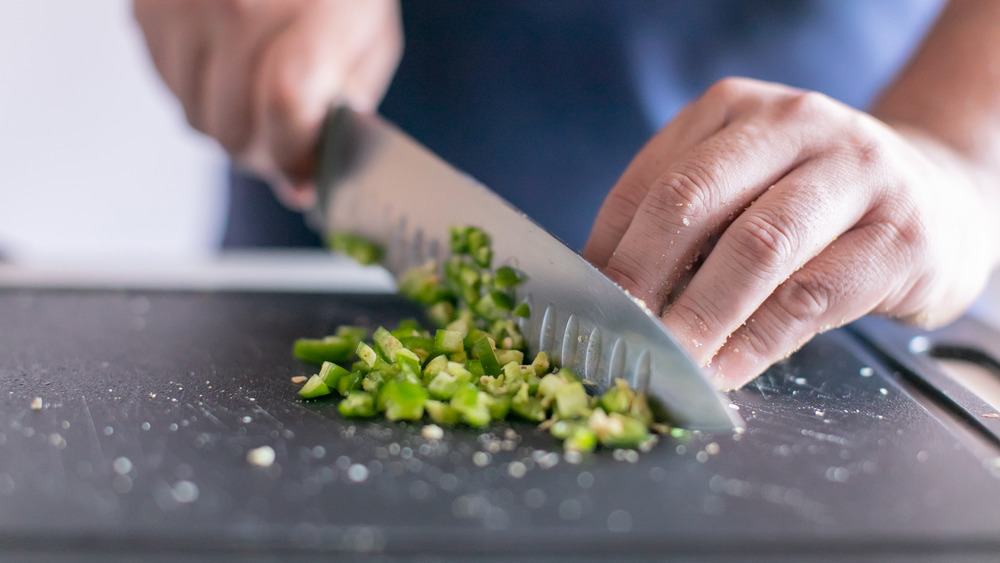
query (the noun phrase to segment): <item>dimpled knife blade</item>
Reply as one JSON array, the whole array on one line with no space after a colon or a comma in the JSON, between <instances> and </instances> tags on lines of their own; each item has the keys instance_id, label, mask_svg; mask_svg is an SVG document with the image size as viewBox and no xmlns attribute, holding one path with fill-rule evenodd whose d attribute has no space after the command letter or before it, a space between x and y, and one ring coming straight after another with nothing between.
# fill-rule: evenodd
<instances>
[{"instance_id":1,"label":"dimpled knife blade","mask_svg":"<svg viewBox=\"0 0 1000 563\"><path fill-rule=\"evenodd\" d=\"M520 323L530 351L546 350L557 364L570 367L605 390L617 377L647 391L662 402L673 421L685 428L722 432L744 426L740 417L649 310L639 305L614 282L526 216L477 181L461 173L377 115L358 114L343 106L331 110L322 132L318 158L317 205L312 218L327 232L349 231L384 245L384 266L397 276L408 268L434 260L440 268L447 257L450 225L476 225L493 238L494 266L509 265L523 271L527 279L517 290L518 301L530 304L531 316Z\"/></svg>"}]
</instances>

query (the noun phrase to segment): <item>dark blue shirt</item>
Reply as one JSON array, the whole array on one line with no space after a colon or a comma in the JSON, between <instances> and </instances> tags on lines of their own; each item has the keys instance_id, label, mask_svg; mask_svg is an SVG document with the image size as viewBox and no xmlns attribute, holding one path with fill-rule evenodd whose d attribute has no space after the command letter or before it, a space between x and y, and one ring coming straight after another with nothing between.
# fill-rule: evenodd
<instances>
[{"instance_id":1,"label":"dark blue shirt","mask_svg":"<svg viewBox=\"0 0 1000 563\"><path fill-rule=\"evenodd\" d=\"M749 76L822 92L863 109L908 58L940 9L941 0L597 0L470 2L447 0L415 0L402 2L406 47L403 60L380 111L444 158L487 184L573 247L581 248L605 195L640 147L681 107L723 76ZM271 236L285 236L302 225L279 225L278 218L255 219L239 206L271 197L259 188L242 191L236 178L227 243L240 246L240 233L266 226Z\"/></svg>"}]
</instances>

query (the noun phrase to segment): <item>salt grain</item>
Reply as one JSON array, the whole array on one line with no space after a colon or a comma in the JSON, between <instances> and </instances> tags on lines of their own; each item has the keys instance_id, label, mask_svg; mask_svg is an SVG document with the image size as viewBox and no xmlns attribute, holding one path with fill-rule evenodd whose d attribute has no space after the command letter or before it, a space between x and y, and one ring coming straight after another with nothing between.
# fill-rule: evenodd
<instances>
[{"instance_id":1,"label":"salt grain","mask_svg":"<svg viewBox=\"0 0 1000 563\"><path fill-rule=\"evenodd\" d=\"M269 446L265 445L253 449L248 452L246 458L249 464L259 467L269 467L275 462L275 451Z\"/></svg>"}]
</instances>

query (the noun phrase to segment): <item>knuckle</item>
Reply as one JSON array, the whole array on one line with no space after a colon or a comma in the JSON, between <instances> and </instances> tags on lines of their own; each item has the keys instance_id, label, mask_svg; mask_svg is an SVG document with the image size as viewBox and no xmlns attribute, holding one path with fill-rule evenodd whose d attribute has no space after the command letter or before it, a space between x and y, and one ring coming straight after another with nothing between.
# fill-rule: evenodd
<instances>
[{"instance_id":1,"label":"knuckle","mask_svg":"<svg viewBox=\"0 0 1000 563\"><path fill-rule=\"evenodd\" d=\"M878 245L883 251L899 256L905 257L907 262L919 261L919 258L928 252L929 244L928 236L925 229L920 221L905 217L899 220L884 220L872 225Z\"/></svg>"},{"instance_id":2,"label":"knuckle","mask_svg":"<svg viewBox=\"0 0 1000 563\"><path fill-rule=\"evenodd\" d=\"M661 216L666 215L676 215L680 211L689 216L701 216L707 214L711 208L711 194L715 181L711 173L703 168L699 169L689 164L684 169L671 171L658 178L647 196L645 203L649 208L648 210Z\"/></svg>"},{"instance_id":3,"label":"knuckle","mask_svg":"<svg viewBox=\"0 0 1000 563\"><path fill-rule=\"evenodd\" d=\"M751 83L749 79L737 77L728 77L715 82L706 92L704 96L707 100L724 103L731 102L744 96Z\"/></svg>"},{"instance_id":4,"label":"knuckle","mask_svg":"<svg viewBox=\"0 0 1000 563\"><path fill-rule=\"evenodd\" d=\"M779 106L779 114L786 119L794 121L798 121L810 119L814 119L818 116L831 113L834 107L834 102L827 96L818 92L812 91L797 92L787 97Z\"/></svg>"},{"instance_id":5,"label":"knuckle","mask_svg":"<svg viewBox=\"0 0 1000 563\"><path fill-rule=\"evenodd\" d=\"M643 190L633 185L627 185L623 183L611 190L606 197L604 202L602 208L610 211L627 213L630 216L633 210L637 209L641 204L646 194Z\"/></svg>"},{"instance_id":6,"label":"knuckle","mask_svg":"<svg viewBox=\"0 0 1000 563\"><path fill-rule=\"evenodd\" d=\"M653 285L656 274L648 266L648 261L626 250L617 250L608 261L608 265L605 271L606 275L637 297L645 299ZM654 304L646 303L651 309L656 310Z\"/></svg>"},{"instance_id":7,"label":"knuckle","mask_svg":"<svg viewBox=\"0 0 1000 563\"><path fill-rule=\"evenodd\" d=\"M793 327L812 324L829 310L834 298L836 291L831 283L821 275L802 272L787 279L775 292L775 302L779 315L784 318L779 320L780 325Z\"/></svg>"},{"instance_id":8,"label":"knuckle","mask_svg":"<svg viewBox=\"0 0 1000 563\"><path fill-rule=\"evenodd\" d=\"M223 17L232 20L239 20L244 18L255 10L260 3L259 0L216 0L214 3L216 8Z\"/></svg>"},{"instance_id":9,"label":"knuckle","mask_svg":"<svg viewBox=\"0 0 1000 563\"><path fill-rule=\"evenodd\" d=\"M669 314L679 319L692 333L701 335L706 338L715 333L724 325L722 312L717 309L711 301L703 299L689 299L685 297L678 300L669 307Z\"/></svg>"},{"instance_id":10,"label":"knuckle","mask_svg":"<svg viewBox=\"0 0 1000 563\"><path fill-rule=\"evenodd\" d=\"M733 225L733 241L739 251L736 255L747 259L746 268L752 271L763 271L771 273L783 270L794 259L796 252L796 236L790 227L778 217L771 216L770 212L758 211L746 213L741 221Z\"/></svg>"},{"instance_id":11,"label":"knuckle","mask_svg":"<svg viewBox=\"0 0 1000 563\"><path fill-rule=\"evenodd\" d=\"M840 151L846 154L853 166L868 173L873 173L877 174L887 169L889 156L886 149L882 143L867 137L859 136L854 136L847 139L847 144L846 149Z\"/></svg>"},{"instance_id":12,"label":"knuckle","mask_svg":"<svg viewBox=\"0 0 1000 563\"><path fill-rule=\"evenodd\" d=\"M303 82L297 65L288 65L274 69L271 80L266 83L265 100L265 107L268 115L284 118L295 115L303 105Z\"/></svg>"}]
</instances>

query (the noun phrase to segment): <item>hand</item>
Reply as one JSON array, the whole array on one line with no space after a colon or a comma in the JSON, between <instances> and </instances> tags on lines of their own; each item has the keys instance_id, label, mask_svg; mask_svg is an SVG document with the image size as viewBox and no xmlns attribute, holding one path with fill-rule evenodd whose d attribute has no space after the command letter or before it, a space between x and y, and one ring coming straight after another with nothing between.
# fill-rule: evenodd
<instances>
[{"instance_id":1,"label":"hand","mask_svg":"<svg viewBox=\"0 0 1000 563\"><path fill-rule=\"evenodd\" d=\"M304 208L311 204L315 146L322 121L331 102L341 99L361 110L374 110L384 93L401 56L402 32L396 0L135 0L135 16L144 33L154 62L169 88L179 97L191 125L216 139L237 161L272 181L279 196L290 206Z\"/></svg>"},{"instance_id":2,"label":"hand","mask_svg":"<svg viewBox=\"0 0 1000 563\"><path fill-rule=\"evenodd\" d=\"M727 78L683 110L640 151L603 203L583 255L651 308L696 359L708 367L720 389L738 388L817 334L873 311L931 327L958 316L980 292L996 259L996 215L985 202L984 176L953 150L914 129L895 128L819 94L751 80Z\"/></svg>"}]
</instances>

